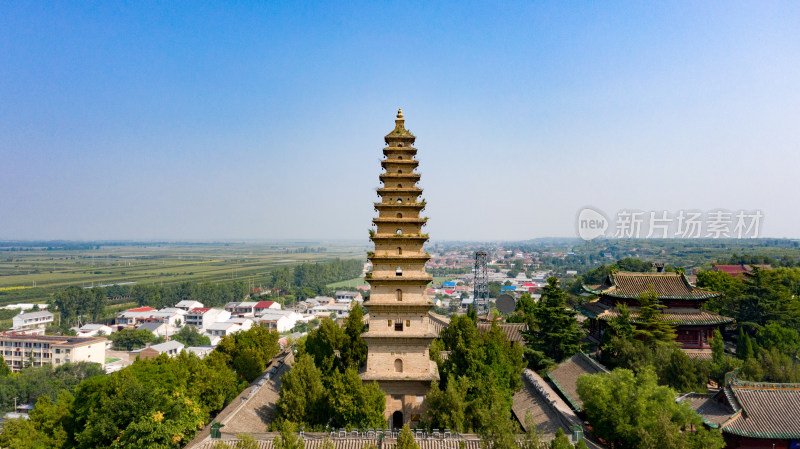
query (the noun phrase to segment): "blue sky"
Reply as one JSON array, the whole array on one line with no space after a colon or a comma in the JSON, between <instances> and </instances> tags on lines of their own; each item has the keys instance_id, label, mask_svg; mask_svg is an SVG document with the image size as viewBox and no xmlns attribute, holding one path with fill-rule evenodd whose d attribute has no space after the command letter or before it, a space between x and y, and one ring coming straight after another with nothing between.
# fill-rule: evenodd
<instances>
[{"instance_id":1,"label":"blue sky","mask_svg":"<svg viewBox=\"0 0 800 449\"><path fill-rule=\"evenodd\" d=\"M800 152L800 2L307 2L303 4L262 2L1 2L0 7L0 239L199 239L366 238L378 179L383 135L391 130L397 107L404 109L407 127L416 135L431 238L491 240L575 235L575 214L586 205L612 214L621 209L660 210L761 209L765 216L761 235L799 238L800 210L796 199Z\"/></svg>"}]
</instances>

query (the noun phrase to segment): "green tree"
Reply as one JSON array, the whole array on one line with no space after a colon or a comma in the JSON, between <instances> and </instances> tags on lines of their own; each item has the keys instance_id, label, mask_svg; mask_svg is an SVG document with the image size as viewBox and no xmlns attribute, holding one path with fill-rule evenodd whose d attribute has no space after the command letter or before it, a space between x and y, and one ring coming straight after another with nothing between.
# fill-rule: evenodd
<instances>
[{"instance_id":1,"label":"green tree","mask_svg":"<svg viewBox=\"0 0 800 449\"><path fill-rule=\"evenodd\" d=\"M432 384L429 394L430 401L428 413L434 426L442 428L456 428L462 431L484 431L489 422L490 410L494 406L510 409L512 396L521 386L521 375L524 365L521 346L514 342L508 342L503 331L494 323L488 332L479 332L475 323L468 316L453 316L449 326L441 331L441 340L446 350L450 350L450 356L445 360L438 359L439 370L443 383Z\"/></svg>"},{"instance_id":2,"label":"green tree","mask_svg":"<svg viewBox=\"0 0 800 449\"><path fill-rule=\"evenodd\" d=\"M490 406L485 408L482 418L486 424L482 426L480 433L481 437L481 447L484 449L516 449L519 447L515 437L516 429L516 424L512 421L510 408L502 401L492 401ZM499 392L494 393L499 395Z\"/></svg>"},{"instance_id":3,"label":"green tree","mask_svg":"<svg viewBox=\"0 0 800 449\"><path fill-rule=\"evenodd\" d=\"M397 439L396 449L420 449L419 445L417 444L411 431L408 425L409 424L405 424L401 430L401 431Z\"/></svg>"},{"instance_id":4,"label":"green tree","mask_svg":"<svg viewBox=\"0 0 800 449\"><path fill-rule=\"evenodd\" d=\"M561 361L580 351L581 342L585 334L580 328L576 318L577 313L566 306L566 300L567 294L559 286L557 278L551 277L542 291L542 296L533 314L528 317L528 324L529 330L522 333L526 343L526 350L525 354L530 366L536 369L540 369Z\"/></svg>"},{"instance_id":5,"label":"green tree","mask_svg":"<svg viewBox=\"0 0 800 449\"><path fill-rule=\"evenodd\" d=\"M258 449L259 447L258 443L255 439L251 434L243 433L239 433L241 434L237 434L237 441L233 449Z\"/></svg>"},{"instance_id":6,"label":"green tree","mask_svg":"<svg viewBox=\"0 0 800 449\"><path fill-rule=\"evenodd\" d=\"M800 334L795 330L786 328L777 323L769 323L757 330L756 340L759 346L769 350L775 348L781 353L789 355L796 355L800 349Z\"/></svg>"},{"instance_id":7,"label":"green tree","mask_svg":"<svg viewBox=\"0 0 800 449\"><path fill-rule=\"evenodd\" d=\"M330 413L330 426L341 428L374 428L384 425L385 396L376 383L363 383L355 368L348 368L342 373L337 371L333 372L328 390L328 409Z\"/></svg>"},{"instance_id":8,"label":"green tree","mask_svg":"<svg viewBox=\"0 0 800 449\"><path fill-rule=\"evenodd\" d=\"M366 341L360 336L365 330L365 325L363 321L363 309L359 304L355 304L351 309L348 318L345 319L344 334L340 351L340 355L343 367L352 367L357 369L366 361L367 351L367 346Z\"/></svg>"},{"instance_id":9,"label":"green tree","mask_svg":"<svg viewBox=\"0 0 800 449\"><path fill-rule=\"evenodd\" d=\"M346 337L344 332L334 321L329 318L324 318L319 327L309 332L304 345L304 351L313 357L315 365L320 368L324 375L329 375L338 365L338 360L335 353L341 346Z\"/></svg>"},{"instance_id":10,"label":"green tree","mask_svg":"<svg viewBox=\"0 0 800 449\"><path fill-rule=\"evenodd\" d=\"M298 358L290 371L281 377L281 387L277 404L277 413L278 419L306 425L321 424L328 420L323 408L326 404L325 389L322 382L322 374L314 364L313 358L307 354L303 354Z\"/></svg>"},{"instance_id":11,"label":"green tree","mask_svg":"<svg viewBox=\"0 0 800 449\"><path fill-rule=\"evenodd\" d=\"M251 329L224 337L218 344L215 350L216 356L220 357L244 379L251 382L263 372L269 362L280 350L278 343L280 336L276 331L270 331L267 327L260 325L255 325Z\"/></svg>"},{"instance_id":12,"label":"green tree","mask_svg":"<svg viewBox=\"0 0 800 449\"><path fill-rule=\"evenodd\" d=\"M736 278L722 271L702 271L697 274L697 286L702 288L721 293L721 295L707 301L703 306L724 316L736 317L740 306L741 296L745 287L744 281L740 278Z\"/></svg>"},{"instance_id":13,"label":"green tree","mask_svg":"<svg viewBox=\"0 0 800 449\"><path fill-rule=\"evenodd\" d=\"M0 357L0 378L6 377L10 375L12 373L11 369L10 369L1 354Z\"/></svg>"},{"instance_id":14,"label":"green tree","mask_svg":"<svg viewBox=\"0 0 800 449\"><path fill-rule=\"evenodd\" d=\"M747 333L740 326L739 330L739 334L737 340L737 349L736 354L739 359L746 361L754 356L754 351L751 340Z\"/></svg>"},{"instance_id":15,"label":"green tree","mask_svg":"<svg viewBox=\"0 0 800 449\"><path fill-rule=\"evenodd\" d=\"M641 294L639 298L640 308L633 333L634 337L644 342L648 345L652 347L659 343L668 343L674 340L676 335L674 324L662 318L662 312L665 307L661 305L655 292L651 285L647 292Z\"/></svg>"},{"instance_id":16,"label":"green tree","mask_svg":"<svg viewBox=\"0 0 800 449\"><path fill-rule=\"evenodd\" d=\"M277 449L305 449L305 445L303 440L299 438L296 432L296 425L288 421L283 421L280 425L280 433L273 441L273 446Z\"/></svg>"},{"instance_id":17,"label":"green tree","mask_svg":"<svg viewBox=\"0 0 800 449\"><path fill-rule=\"evenodd\" d=\"M584 404L588 419L596 434L615 447L624 448L658 447L665 448L720 449L724 444L719 431L707 430L703 425L702 418L685 403L675 403L676 392L670 388L658 385L655 372L651 369L647 369L637 375L627 369L615 369L609 374L584 375L579 377L577 383L579 395ZM692 427L694 431L684 431Z\"/></svg>"},{"instance_id":18,"label":"green tree","mask_svg":"<svg viewBox=\"0 0 800 449\"><path fill-rule=\"evenodd\" d=\"M181 342L187 347L200 346L207 346L211 344L209 337L198 332L197 329L191 326L183 326L176 334L172 336L172 339Z\"/></svg>"},{"instance_id":19,"label":"green tree","mask_svg":"<svg viewBox=\"0 0 800 449\"><path fill-rule=\"evenodd\" d=\"M0 446L4 448L15 449L48 449L56 447L53 443L42 431L37 428L36 424L28 420L18 418L16 419L10 419L3 423L2 433L0 433Z\"/></svg>"},{"instance_id":20,"label":"green tree","mask_svg":"<svg viewBox=\"0 0 800 449\"><path fill-rule=\"evenodd\" d=\"M519 443L520 449L542 449L543 444L542 441L542 433L537 429L534 415L527 410L525 417L525 423L527 430L526 430L522 439Z\"/></svg>"},{"instance_id":21,"label":"green tree","mask_svg":"<svg viewBox=\"0 0 800 449\"><path fill-rule=\"evenodd\" d=\"M157 338L151 332L143 329L123 329L112 334L109 338L113 343L115 349L119 349L129 351L143 347L148 343L152 342Z\"/></svg>"},{"instance_id":22,"label":"green tree","mask_svg":"<svg viewBox=\"0 0 800 449\"><path fill-rule=\"evenodd\" d=\"M683 393L705 391L706 387L705 385L709 374L707 365L702 365L698 362L693 362L683 350L675 349L671 354L669 362L666 366L665 370L664 379L665 383L679 392Z\"/></svg>"},{"instance_id":23,"label":"green tree","mask_svg":"<svg viewBox=\"0 0 800 449\"><path fill-rule=\"evenodd\" d=\"M724 353L724 342L721 332L717 329L715 329L713 334L712 345L712 361L710 373L710 377L716 382L721 385L723 383L725 374L741 367L741 362L737 359L736 359Z\"/></svg>"},{"instance_id":24,"label":"green tree","mask_svg":"<svg viewBox=\"0 0 800 449\"><path fill-rule=\"evenodd\" d=\"M434 422L442 428L446 428L453 429L459 432L465 432L467 428L467 408L468 406L467 397L471 385L469 379L465 376L456 379L452 375L446 383L446 390L440 390L438 381L433 382L426 398L429 406L428 417Z\"/></svg>"},{"instance_id":25,"label":"green tree","mask_svg":"<svg viewBox=\"0 0 800 449\"><path fill-rule=\"evenodd\" d=\"M558 428L554 439L550 443L550 449L572 449L573 447L568 437L564 433L562 428Z\"/></svg>"}]
</instances>

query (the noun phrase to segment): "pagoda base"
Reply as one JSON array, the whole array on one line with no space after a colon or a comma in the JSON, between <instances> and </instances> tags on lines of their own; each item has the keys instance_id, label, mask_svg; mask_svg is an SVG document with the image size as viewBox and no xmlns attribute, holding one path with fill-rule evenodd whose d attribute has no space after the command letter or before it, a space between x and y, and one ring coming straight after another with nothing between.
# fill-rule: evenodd
<instances>
[{"instance_id":1,"label":"pagoda base","mask_svg":"<svg viewBox=\"0 0 800 449\"><path fill-rule=\"evenodd\" d=\"M430 387L430 380L426 381L400 380L380 380L377 385L386 393L386 407L384 415L389 429L398 429L407 424L412 428L418 426L427 409L426 397Z\"/></svg>"}]
</instances>

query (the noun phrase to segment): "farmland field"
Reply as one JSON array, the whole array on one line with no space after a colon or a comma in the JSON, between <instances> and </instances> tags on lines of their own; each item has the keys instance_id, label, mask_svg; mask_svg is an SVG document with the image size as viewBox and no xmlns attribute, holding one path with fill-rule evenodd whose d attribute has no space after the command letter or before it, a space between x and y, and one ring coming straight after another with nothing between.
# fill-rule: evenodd
<instances>
[{"instance_id":1,"label":"farmland field","mask_svg":"<svg viewBox=\"0 0 800 449\"><path fill-rule=\"evenodd\" d=\"M307 262L321 262L338 258L343 259L363 258L367 244L358 242L328 242L311 241L305 242L233 243L101 243L86 245L91 248L72 249L41 244L12 243L6 242L0 247L0 306L20 302L45 302L56 290L72 285L87 287L119 283L159 283L165 285L188 281L203 281L222 282L234 280L251 282L256 287L273 268Z\"/></svg>"}]
</instances>

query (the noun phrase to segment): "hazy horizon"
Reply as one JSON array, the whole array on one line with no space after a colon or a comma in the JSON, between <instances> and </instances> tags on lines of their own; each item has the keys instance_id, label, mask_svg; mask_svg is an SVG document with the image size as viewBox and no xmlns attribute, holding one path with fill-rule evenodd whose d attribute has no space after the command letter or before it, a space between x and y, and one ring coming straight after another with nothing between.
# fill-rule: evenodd
<instances>
[{"instance_id":1,"label":"hazy horizon","mask_svg":"<svg viewBox=\"0 0 800 449\"><path fill-rule=\"evenodd\" d=\"M403 108L407 126L417 137L419 170L430 223L425 229L434 241L520 241L542 237L573 238L578 210L589 205L611 215L621 210L762 210L761 237L800 238L800 212L791 193L800 159L800 4L795 2L670 4L511 2L499 4L425 3L280 4L256 2L231 5L14 2L0 6L0 240L230 241L253 240L365 240L374 212L383 138L393 127L397 108Z\"/></svg>"}]
</instances>

